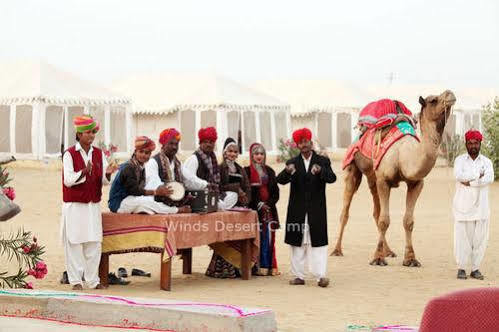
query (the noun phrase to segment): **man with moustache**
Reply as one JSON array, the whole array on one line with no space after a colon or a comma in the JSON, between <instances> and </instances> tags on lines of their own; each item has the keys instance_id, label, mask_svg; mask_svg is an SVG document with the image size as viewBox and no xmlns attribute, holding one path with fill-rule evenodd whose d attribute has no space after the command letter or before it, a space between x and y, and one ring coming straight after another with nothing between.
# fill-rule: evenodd
<instances>
[{"instance_id":1,"label":"man with moustache","mask_svg":"<svg viewBox=\"0 0 499 332\"><path fill-rule=\"evenodd\" d=\"M478 269L484 256L489 234L489 225L490 211L488 193L488 187L494 180L494 173L492 161L480 153L481 143L483 139L482 134L476 130L469 130L465 135L467 153L457 157L454 164L454 173L456 180L456 190L453 203L453 212L455 220L454 227L454 252L458 267L457 279L467 279L466 269L471 258L471 278L482 280L485 278Z\"/></svg>"}]
</instances>

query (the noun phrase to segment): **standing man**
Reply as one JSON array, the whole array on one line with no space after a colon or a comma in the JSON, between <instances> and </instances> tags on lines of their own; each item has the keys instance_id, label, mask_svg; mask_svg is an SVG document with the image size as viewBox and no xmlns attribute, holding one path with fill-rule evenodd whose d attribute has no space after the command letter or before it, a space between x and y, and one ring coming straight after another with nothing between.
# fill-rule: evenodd
<instances>
[{"instance_id":1,"label":"standing man","mask_svg":"<svg viewBox=\"0 0 499 332\"><path fill-rule=\"evenodd\" d=\"M277 176L277 182L281 184L291 183L291 187L287 213L285 242L291 246L291 264L292 272L295 278L290 281L290 285L304 285L306 272L305 266L308 261L308 270L317 279L319 287L326 287L330 284L327 276L327 247L328 243L327 228L327 204L325 192L326 183L334 183L337 179L331 168L330 161L327 157L320 156L312 149L313 145L311 141L312 135L310 129L304 128L293 132L293 139L301 152L298 156L287 161L286 168Z\"/></svg>"},{"instance_id":2,"label":"standing man","mask_svg":"<svg viewBox=\"0 0 499 332\"><path fill-rule=\"evenodd\" d=\"M217 138L217 133L215 127L208 127L206 128L201 128L198 133L199 143L199 149L195 151L193 155L186 160L182 168L182 171L187 189L192 190L203 190L207 187L219 191L219 197L218 206L219 210L226 210L231 208L238 202L238 194L230 191L226 192L220 191L221 174L215 153L213 152Z\"/></svg>"},{"instance_id":3,"label":"standing man","mask_svg":"<svg viewBox=\"0 0 499 332\"><path fill-rule=\"evenodd\" d=\"M485 278L478 269L484 256L489 234L489 223L490 213L488 193L488 186L494 181L494 172L491 160L480 154L481 142L483 138L481 132L474 130L470 130L465 135L467 153L457 157L454 166L454 173L456 180L456 190L453 203L453 212L455 220L454 227L454 252L458 267L457 279L467 279L466 270L471 257L471 278L483 280Z\"/></svg>"},{"instance_id":4,"label":"standing man","mask_svg":"<svg viewBox=\"0 0 499 332\"><path fill-rule=\"evenodd\" d=\"M73 290L82 290L82 279L84 275L88 288L99 289L106 288L100 284L98 270L101 256L102 224L100 203L102 194L102 185L109 183L112 173L116 170L116 166L108 166L105 156L101 150L92 146L95 136L99 129L98 123L90 116L84 115L75 118L73 122L76 130L76 137L77 143L66 151L63 156L63 197L61 233L65 251L66 266L69 282L73 286Z\"/></svg>"}]
</instances>

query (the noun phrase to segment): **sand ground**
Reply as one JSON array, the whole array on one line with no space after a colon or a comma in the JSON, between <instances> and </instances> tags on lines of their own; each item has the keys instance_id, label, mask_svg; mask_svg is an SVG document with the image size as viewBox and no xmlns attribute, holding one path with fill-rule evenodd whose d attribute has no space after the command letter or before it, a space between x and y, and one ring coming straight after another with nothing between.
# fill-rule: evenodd
<instances>
[{"instance_id":1,"label":"sand ground","mask_svg":"<svg viewBox=\"0 0 499 332\"><path fill-rule=\"evenodd\" d=\"M283 243L284 232L278 232L277 245L278 264L282 273L279 277L258 277L248 281L211 279L203 275L212 255L208 247L194 248L193 275L181 275L181 261L175 258L173 266L173 290L169 292L159 291L159 255L142 253L111 256L111 271L121 266L128 268L136 267L152 272L152 278L131 277L132 283L127 286L113 286L101 293L125 296L177 299L251 306L268 307L275 311L279 329L283 331L343 331L348 324L398 324L417 325L427 301L435 296L458 289L498 285L499 277L499 218L499 182L490 186L490 199L492 212L489 244L481 269L486 277L485 281L455 279L456 268L453 256L453 225L451 206L454 185L451 168L436 167L429 175L415 211L416 222L413 237L415 253L422 264L422 268L409 268L402 266L405 236L402 225L402 218L405 206L405 184L393 191L391 201L391 223L388 233L388 242L399 257L388 259L389 267L375 267L368 264L375 248L377 233L372 217L372 203L365 179L353 202L344 240L344 257L330 257L328 271L332 284L328 289L319 288L311 279L305 286L290 286L286 283L290 280L289 247ZM59 284L59 279L64 267L64 256L59 237L59 228L61 205L61 172L50 168L32 169L14 167L10 169L15 178L12 184L17 192L16 202L22 207L22 213L7 223L0 224L0 230L4 233L22 226L35 234L46 249L45 260L50 271L44 280L34 282L36 288L43 289L70 290L68 286ZM334 162L333 169L340 174L338 181L327 188L330 252L336 240L344 186L339 163ZM281 199L278 204L281 221L285 219L290 186L281 187ZM276 172L282 169L282 165L275 165ZM108 186L104 195L107 201Z\"/></svg>"}]
</instances>

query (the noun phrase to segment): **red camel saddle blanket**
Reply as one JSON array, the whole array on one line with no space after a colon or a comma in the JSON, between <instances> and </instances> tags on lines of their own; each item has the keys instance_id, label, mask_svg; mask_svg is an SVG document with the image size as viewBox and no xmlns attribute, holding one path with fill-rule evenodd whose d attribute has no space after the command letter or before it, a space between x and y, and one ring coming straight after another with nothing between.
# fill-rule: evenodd
<instances>
[{"instance_id":1,"label":"red camel saddle blanket","mask_svg":"<svg viewBox=\"0 0 499 332\"><path fill-rule=\"evenodd\" d=\"M382 99L371 103L370 103L362 109L359 115L358 125L366 127L369 129L374 128L379 128L388 126L395 122L395 119L399 116L412 117L412 113L402 102L389 99Z\"/></svg>"},{"instance_id":2,"label":"red camel saddle blanket","mask_svg":"<svg viewBox=\"0 0 499 332\"><path fill-rule=\"evenodd\" d=\"M409 135L420 141L413 127L407 122L401 122L391 128L381 142L379 142L381 134L381 130L371 129L368 130L349 147L342 164L342 168L344 169L353 161L355 153L360 152L365 157L373 160L373 166L376 171L383 157L390 147L397 141L406 135Z\"/></svg>"}]
</instances>

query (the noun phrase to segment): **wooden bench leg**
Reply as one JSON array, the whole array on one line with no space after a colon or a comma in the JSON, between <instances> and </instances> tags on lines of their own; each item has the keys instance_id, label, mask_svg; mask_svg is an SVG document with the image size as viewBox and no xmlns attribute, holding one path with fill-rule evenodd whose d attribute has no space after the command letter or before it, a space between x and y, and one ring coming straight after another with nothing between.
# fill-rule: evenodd
<instances>
[{"instance_id":1,"label":"wooden bench leg","mask_svg":"<svg viewBox=\"0 0 499 332\"><path fill-rule=\"evenodd\" d=\"M163 260L164 252L161 255L161 262L160 283L160 287L162 290L169 291L171 290L171 262L173 257L171 257L168 261L164 262Z\"/></svg>"},{"instance_id":2,"label":"wooden bench leg","mask_svg":"<svg viewBox=\"0 0 499 332\"><path fill-rule=\"evenodd\" d=\"M101 254L101 257L99 267L99 273L100 283L105 286L109 285L108 275L109 271L109 254Z\"/></svg>"},{"instance_id":3,"label":"wooden bench leg","mask_svg":"<svg viewBox=\"0 0 499 332\"><path fill-rule=\"evenodd\" d=\"M241 256L241 276L243 280L249 280L251 277L251 239L241 240L242 255Z\"/></svg>"},{"instance_id":4,"label":"wooden bench leg","mask_svg":"<svg viewBox=\"0 0 499 332\"><path fill-rule=\"evenodd\" d=\"M188 248L186 249L182 249L183 271L183 274L192 274L192 248Z\"/></svg>"}]
</instances>

